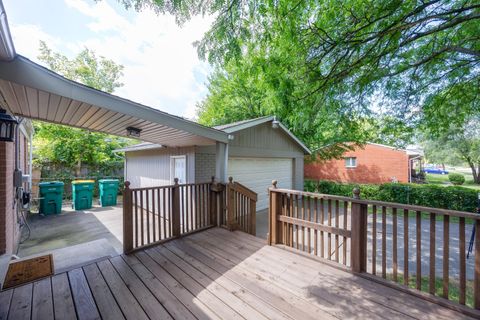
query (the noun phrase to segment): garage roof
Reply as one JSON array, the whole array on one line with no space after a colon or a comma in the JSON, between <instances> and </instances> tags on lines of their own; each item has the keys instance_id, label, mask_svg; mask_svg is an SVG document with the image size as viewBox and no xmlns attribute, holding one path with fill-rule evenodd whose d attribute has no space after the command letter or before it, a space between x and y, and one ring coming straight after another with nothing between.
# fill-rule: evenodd
<instances>
[{"instance_id":1,"label":"garage roof","mask_svg":"<svg viewBox=\"0 0 480 320\"><path fill-rule=\"evenodd\" d=\"M223 125L213 127L214 129L221 130L226 133L230 134L246 129L265 123L273 121L277 119L273 116L266 116L263 117L241 121ZM159 144L147 143L138 144L115 150L115 152L125 152L146 150L163 148L163 146ZM311 151L294 135L280 122L278 120L277 122L280 128L292 139L303 149L306 154L311 154Z\"/></svg>"},{"instance_id":2,"label":"garage roof","mask_svg":"<svg viewBox=\"0 0 480 320\"><path fill-rule=\"evenodd\" d=\"M117 96L104 92L95 89L65 78L19 55L15 51L9 30L4 9L0 0L0 107L6 109L13 115L24 117L121 136L128 136L126 127L133 127L141 130L139 139L150 142L167 146L211 145L218 142L228 143L228 134L222 131L202 125Z\"/></svg>"}]
</instances>

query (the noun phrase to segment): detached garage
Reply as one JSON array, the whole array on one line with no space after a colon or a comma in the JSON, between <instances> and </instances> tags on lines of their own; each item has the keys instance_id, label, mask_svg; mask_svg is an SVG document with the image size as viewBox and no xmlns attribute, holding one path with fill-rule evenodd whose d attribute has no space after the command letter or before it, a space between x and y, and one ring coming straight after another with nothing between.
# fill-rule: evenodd
<instances>
[{"instance_id":1,"label":"detached garage","mask_svg":"<svg viewBox=\"0 0 480 320\"><path fill-rule=\"evenodd\" d=\"M226 152L229 160L222 166L228 176L250 188L258 194L257 210L262 210L268 208L268 194L267 190L273 180L278 180L278 187L303 190L303 176L304 156L310 153L309 149L284 126L273 117L263 117L220 126L214 128L229 134L229 140L226 150L218 150L218 146L193 146L177 148L157 144L143 143L118 150L118 152L125 152L125 179L131 182L132 187L147 187L172 184L175 177L179 178L180 183L197 183L210 181L211 177L216 176L216 161L223 161L218 156L218 152Z\"/></svg>"}]
</instances>

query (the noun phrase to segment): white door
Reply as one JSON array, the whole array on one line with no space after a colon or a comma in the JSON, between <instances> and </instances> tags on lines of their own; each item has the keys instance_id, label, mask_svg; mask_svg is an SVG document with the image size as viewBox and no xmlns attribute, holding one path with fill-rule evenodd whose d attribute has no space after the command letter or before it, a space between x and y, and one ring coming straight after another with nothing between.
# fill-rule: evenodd
<instances>
[{"instance_id":1,"label":"white door","mask_svg":"<svg viewBox=\"0 0 480 320\"><path fill-rule=\"evenodd\" d=\"M292 189L293 183L293 163L292 159L276 158L230 158L228 162L228 176L232 176L234 180L248 187L258 194L257 210L260 210L268 208L268 189L272 184L272 180L277 180L278 182L277 187L282 188Z\"/></svg>"},{"instance_id":2,"label":"white door","mask_svg":"<svg viewBox=\"0 0 480 320\"><path fill-rule=\"evenodd\" d=\"M178 183L181 184L185 184L186 182L187 173L186 172L187 168L186 163L186 156L172 156L171 159L171 175L170 175L172 185L174 182L174 178L178 178L179 179Z\"/></svg>"}]
</instances>

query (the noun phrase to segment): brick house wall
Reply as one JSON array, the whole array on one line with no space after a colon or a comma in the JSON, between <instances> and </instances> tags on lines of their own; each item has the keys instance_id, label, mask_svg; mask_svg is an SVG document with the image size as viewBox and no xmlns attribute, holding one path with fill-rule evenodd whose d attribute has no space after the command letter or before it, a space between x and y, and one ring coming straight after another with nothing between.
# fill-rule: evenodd
<instances>
[{"instance_id":1,"label":"brick house wall","mask_svg":"<svg viewBox=\"0 0 480 320\"><path fill-rule=\"evenodd\" d=\"M8 142L0 142L0 254L9 253L14 252L16 242L18 235L18 228L16 220L15 211L13 207L14 197L13 179L14 161L14 143Z\"/></svg>"},{"instance_id":2,"label":"brick house wall","mask_svg":"<svg viewBox=\"0 0 480 320\"><path fill-rule=\"evenodd\" d=\"M390 147L373 144L367 144L363 148L357 147L354 151L349 151L344 154L342 159L334 159L326 161L310 162L306 161L304 171L306 179L321 180L328 180L340 182L365 183L370 183L375 184L391 182L395 179L399 182L407 183L409 178L408 166L409 158L405 150L394 149ZM345 157L356 157L357 166L354 168L347 168L345 162Z\"/></svg>"},{"instance_id":3,"label":"brick house wall","mask_svg":"<svg viewBox=\"0 0 480 320\"><path fill-rule=\"evenodd\" d=\"M17 208L14 200L15 192L13 184L13 178L15 166L15 142L6 142L0 141L0 255L5 253L10 254L15 252L17 247L20 236L20 226L17 217ZM28 141L25 135L20 130L19 137L19 167L23 172L23 174L28 174Z\"/></svg>"}]
</instances>

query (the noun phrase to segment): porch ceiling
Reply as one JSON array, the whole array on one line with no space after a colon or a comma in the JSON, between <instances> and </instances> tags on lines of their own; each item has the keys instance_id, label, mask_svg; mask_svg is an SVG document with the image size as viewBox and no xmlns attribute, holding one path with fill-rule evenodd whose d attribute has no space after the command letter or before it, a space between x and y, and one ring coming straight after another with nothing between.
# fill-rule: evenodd
<instances>
[{"instance_id":1,"label":"porch ceiling","mask_svg":"<svg viewBox=\"0 0 480 320\"><path fill-rule=\"evenodd\" d=\"M179 117L91 88L65 78L21 56L17 56L12 61L0 61L0 104L5 107L13 114L18 116L81 128L121 136L127 136L127 127L133 127L141 129L140 140L146 141L172 147L176 147L196 145L211 145L218 141L226 143L228 139L227 134L221 131L206 127Z\"/></svg>"}]
</instances>

